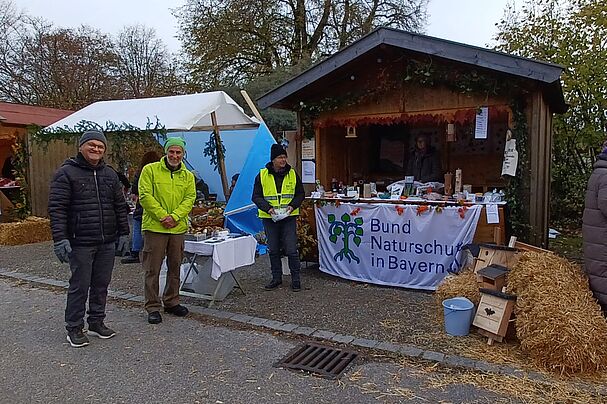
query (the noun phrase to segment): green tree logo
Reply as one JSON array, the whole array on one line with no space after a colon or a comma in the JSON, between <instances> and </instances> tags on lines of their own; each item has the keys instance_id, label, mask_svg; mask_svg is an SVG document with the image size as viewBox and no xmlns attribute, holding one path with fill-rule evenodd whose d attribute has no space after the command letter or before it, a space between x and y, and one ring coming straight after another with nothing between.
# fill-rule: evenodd
<instances>
[{"instance_id":1,"label":"green tree logo","mask_svg":"<svg viewBox=\"0 0 607 404\"><path fill-rule=\"evenodd\" d=\"M329 240L335 244L340 236L343 242L343 248L334 256L334 260L344 260L345 257L350 263L353 260L360 264L360 260L350 248L350 237L353 236L352 240L356 246L359 246L361 242L361 237L364 233L362 226L363 222L364 222L362 218L355 218L353 222L350 222L351 218L349 214L345 213L341 216L341 221L337 221L334 214L328 214L328 222L330 223L329 232Z\"/></svg>"}]
</instances>

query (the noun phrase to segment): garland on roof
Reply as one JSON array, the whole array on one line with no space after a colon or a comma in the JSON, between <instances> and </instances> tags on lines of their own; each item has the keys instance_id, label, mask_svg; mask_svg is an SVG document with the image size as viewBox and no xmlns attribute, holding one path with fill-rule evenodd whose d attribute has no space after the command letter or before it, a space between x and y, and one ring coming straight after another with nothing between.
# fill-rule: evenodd
<instances>
[{"instance_id":1,"label":"garland on roof","mask_svg":"<svg viewBox=\"0 0 607 404\"><path fill-rule=\"evenodd\" d=\"M87 130L101 130L106 136L110 145L110 150L108 150L108 156L118 165L117 169L124 171L133 163L136 167L140 162L133 162L133 157L142 146L150 148L156 145L157 141L166 140L167 130L158 120L154 123L148 119L145 128L141 128L125 123L117 124L108 120L104 127L94 122L84 120L80 122L73 127L56 128L51 130L38 127L32 127L31 131L32 135L32 141L46 150L50 142L59 140L67 144L75 143L80 135Z\"/></svg>"},{"instance_id":2,"label":"garland on roof","mask_svg":"<svg viewBox=\"0 0 607 404\"><path fill-rule=\"evenodd\" d=\"M367 87L343 93L338 97L326 97L316 101L304 103L300 101L299 108L304 136L309 139L314 137L314 122L324 113L340 110L363 103L379 102L386 92L398 90L404 84L410 84L428 88L446 88L455 93L467 95L476 94L484 95L487 100L492 96L503 95L510 98L520 95L525 92L524 87L519 80L513 79L505 80L501 77L485 73L475 69L465 70L459 70L443 64L435 64L431 56L425 60L409 59L404 69L394 67L392 71L389 66L381 70L376 78ZM397 61L393 63L401 63Z\"/></svg>"}]
</instances>

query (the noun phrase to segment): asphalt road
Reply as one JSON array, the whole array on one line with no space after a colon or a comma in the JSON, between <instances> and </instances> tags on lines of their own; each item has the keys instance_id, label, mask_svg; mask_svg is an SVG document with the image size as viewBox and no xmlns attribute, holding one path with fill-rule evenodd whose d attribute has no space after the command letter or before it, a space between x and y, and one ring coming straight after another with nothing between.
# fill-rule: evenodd
<instances>
[{"instance_id":1,"label":"asphalt road","mask_svg":"<svg viewBox=\"0 0 607 404\"><path fill-rule=\"evenodd\" d=\"M239 330L206 324L199 319L181 319L165 315L161 325L148 325L141 309L109 304L107 323L119 333L108 341L92 337L90 346L77 349L70 347L66 340L63 325L64 293L0 278L0 340L0 403L68 403L72 402L135 403L298 403L453 402L502 402L510 400L472 386L455 384L437 390L429 385L432 375L390 361L378 360L367 352L362 359L350 367L339 381L327 380L304 373L275 368L273 364L297 345L296 341L261 332Z\"/></svg>"}]
</instances>

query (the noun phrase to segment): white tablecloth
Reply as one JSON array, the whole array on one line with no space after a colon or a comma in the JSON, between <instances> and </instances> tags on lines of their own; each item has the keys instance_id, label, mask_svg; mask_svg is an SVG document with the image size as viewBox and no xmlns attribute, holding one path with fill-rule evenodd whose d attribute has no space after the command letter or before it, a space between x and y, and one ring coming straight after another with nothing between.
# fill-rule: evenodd
<instances>
[{"instance_id":1,"label":"white tablecloth","mask_svg":"<svg viewBox=\"0 0 607 404\"><path fill-rule=\"evenodd\" d=\"M231 238L216 243L208 242L213 240L197 241L185 241L185 252L206 256L212 256L213 264L211 272L211 276L214 280L218 280L221 274L231 271L239 267L253 264L255 261L255 255L257 243L254 237L250 236L243 236L245 237Z\"/></svg>"}]
</instances>

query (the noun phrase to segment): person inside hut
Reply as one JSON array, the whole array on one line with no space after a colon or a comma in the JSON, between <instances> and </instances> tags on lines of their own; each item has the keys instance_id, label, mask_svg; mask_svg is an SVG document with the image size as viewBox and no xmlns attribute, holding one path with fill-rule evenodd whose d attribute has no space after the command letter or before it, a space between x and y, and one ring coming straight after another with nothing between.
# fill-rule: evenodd
<instances>
[{"instance_id":1,"label":"person inside hut","mask_svg":"<svg viewBox=\"0 0 607 404\"><path fill-rule=\"evenodd\" d=\"M601 306L603 313L607 315L607 257L605 253L607 249L607 140L603 145L602 151L598 156L588 183L585 199L585 207L583 215L583 225L582 230L585 273L587 273L591 290Z\"/></svg>"},{"instance_id":2,"label":"person inside hut","mask_svg":"<svg viewBox=\"0 0 607 404\"><path fill-rule=\"evenodd\" d=\"M430 145L429 135L421 134L415 137L415 145L408 158L405 174L407 176L413 176L415 180L423 183L432 182L444 182L443 173L441 165L441 159L437 149Z\"/></svg>"},{"instance_id":3,"label":"person inside hut","mask_svg":"<svg viewBox=\"0 0 607 404\"><path fill-rule=\"evenodd\" d=\"M15 174L14 157L10 154L5 160L2 168L1 177L6 178L11 180L15 180Z\"/></svg>"}]
</instances>

